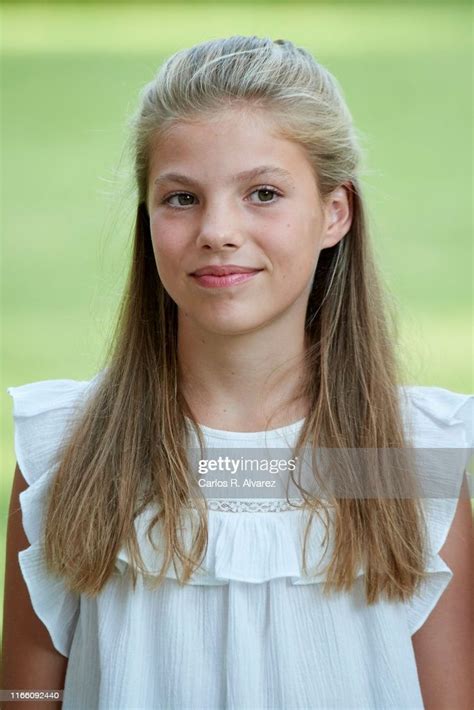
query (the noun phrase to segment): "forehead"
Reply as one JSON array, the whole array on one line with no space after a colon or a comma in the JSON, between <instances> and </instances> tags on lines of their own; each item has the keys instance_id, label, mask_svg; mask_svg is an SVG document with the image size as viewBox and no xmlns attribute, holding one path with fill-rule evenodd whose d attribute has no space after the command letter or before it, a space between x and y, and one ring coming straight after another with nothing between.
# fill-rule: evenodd
<instances>
[{"instance_id":1,"label":"forehead","mask_svg":"<svg viewBox=\"0 0 474 710\"><path fill-rule=\"evenodd\" d=\"M269 111L249 109L242 111L235 109L228 109L219 112L212 116L199 116L184 120L175 121L152 141L150 155L150 177L154 180L169 174L189 174L190 170L202 172L209 171L220 178L233 179L245 178L245 173L262 168L260 174L264 174L263 166L268 174L273 170L276 177L287 180L303 174L312 175L312 169L305 150L301 145L281 135L276 122Z\"/></svg>"}]
</instances>

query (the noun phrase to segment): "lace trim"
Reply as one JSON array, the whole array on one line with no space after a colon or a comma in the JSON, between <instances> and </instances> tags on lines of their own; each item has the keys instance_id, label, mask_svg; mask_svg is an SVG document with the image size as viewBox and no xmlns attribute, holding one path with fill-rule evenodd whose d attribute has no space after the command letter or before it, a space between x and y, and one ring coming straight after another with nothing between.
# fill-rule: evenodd
<instances>
[{"instance_id":1,"label":"lace trim","mask_svg":"<svg viewBox=\"0 0 474 710\"><path fill-rule=\"evenodd\" d=\"M269 499L260 501L253 499L207 499L208 510L224 512L281 512L298 509L295 505L290 505L286 499ZM302 499L291 499L290 497L289 501L294 504L302 503Z\"/></svg>"}]
</instances>

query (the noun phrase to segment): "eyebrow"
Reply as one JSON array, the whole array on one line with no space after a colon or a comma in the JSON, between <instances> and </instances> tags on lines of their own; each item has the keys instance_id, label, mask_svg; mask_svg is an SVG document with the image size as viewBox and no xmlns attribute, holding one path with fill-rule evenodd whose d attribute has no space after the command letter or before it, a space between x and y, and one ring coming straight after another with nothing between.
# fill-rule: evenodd
<instances>
[{"instance_id":1,"label":"eyebrow","mask_svg":"<svg viewBox=\"0 0 474 710\"><path fill-rule=\"evenodd\" d=\"M235 175L230 178L230 183L233 184L240 181L246 181L271 173L289 182L294 186L291 173L284 169L277 166L267 165L261 165L249 170L243 171ZM159 185L167 181L171 181L183 184L188 184L199 188L199 182L193 178L176 172L167 172L157 177L154 181L154 185Z\"/></svg>"}]
</instances>

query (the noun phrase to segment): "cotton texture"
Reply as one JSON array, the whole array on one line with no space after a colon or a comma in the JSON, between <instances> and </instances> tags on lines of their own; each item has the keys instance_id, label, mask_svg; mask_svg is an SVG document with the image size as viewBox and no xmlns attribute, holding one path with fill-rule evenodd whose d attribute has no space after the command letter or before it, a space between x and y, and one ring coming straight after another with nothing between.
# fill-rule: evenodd
<instances>
[{"instance_id":1,"label":"cotton texture","mask_svg":"<svg viewBox=\"0 0 474 710\"><path fill-rule=\"evenodd\" d=\"M278 501L244 498L210 501L208 550L202 564L186 586L179 585L172 564L162 586L153 591L146 587L140 574L135 591L125 573L130 563L124 547L117 556L114 573L96 599L70 592L61 579L46 573L40 536L48 487L57 468L60 446L72 422L96 384L100 375L89 381L62 379L38 381L6 389L13 399L15 457L29 486L20 496L23 524L30 546L19 553L19 562L35 613L46 626L55 648L68 659L63 701L63 709L113 710L138 709L188 710L234 709L312 709L415 710L423 707L411 637L424 623L454 576L439 554L447 537L459 499L453 495L423 499L429 531L428 579L421 591L406 603L381 601L370 607L364 602L364 570L360 568L352 591L323 597L324 572L313 577L303 574L301 548L306 511L282 507ZM453 475L457 497L474 442L473 429L474 396L437 387L407 386L401 387L404 420L414 433L417 448L454 448L460 452ZM208 448L286 446L294 444L303 421L266 432L228 432L201 426ZM144 535L154 509L148 507L135 521L145 566L152 574L161 568L161 557ZM310 550L319 550L326 528L315 518L309 540Z\"/></svg>"}]
</instances>

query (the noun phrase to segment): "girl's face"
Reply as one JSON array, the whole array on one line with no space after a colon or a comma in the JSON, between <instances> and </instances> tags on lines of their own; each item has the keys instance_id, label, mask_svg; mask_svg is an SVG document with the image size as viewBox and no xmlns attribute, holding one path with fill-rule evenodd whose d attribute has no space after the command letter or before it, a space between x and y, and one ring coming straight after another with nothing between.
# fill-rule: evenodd
<instances>
[{"instance_id":1,"label":"girl's face","mask_svg":"<svg viewBox=\"0 0 474 710\"><path fill-rule=\"evenodd\" d=\"M147 200L153 249L159 276L166 290L177 305L180 328L186 323L216 334L239 334L262 329L277 318L303 325L313 278L321 249L336 244L350 228L346 191L341 187L325 207L320 201L311 167L301 146L279 136L270 114L256 110L240 111L231 108L221 113L218 120L174 124L161 141L155 142L151 156ZM191 274L204 266L235 265L259 271L250 278L227 286L209 286Z\"/></svg>"}]
</instances>

